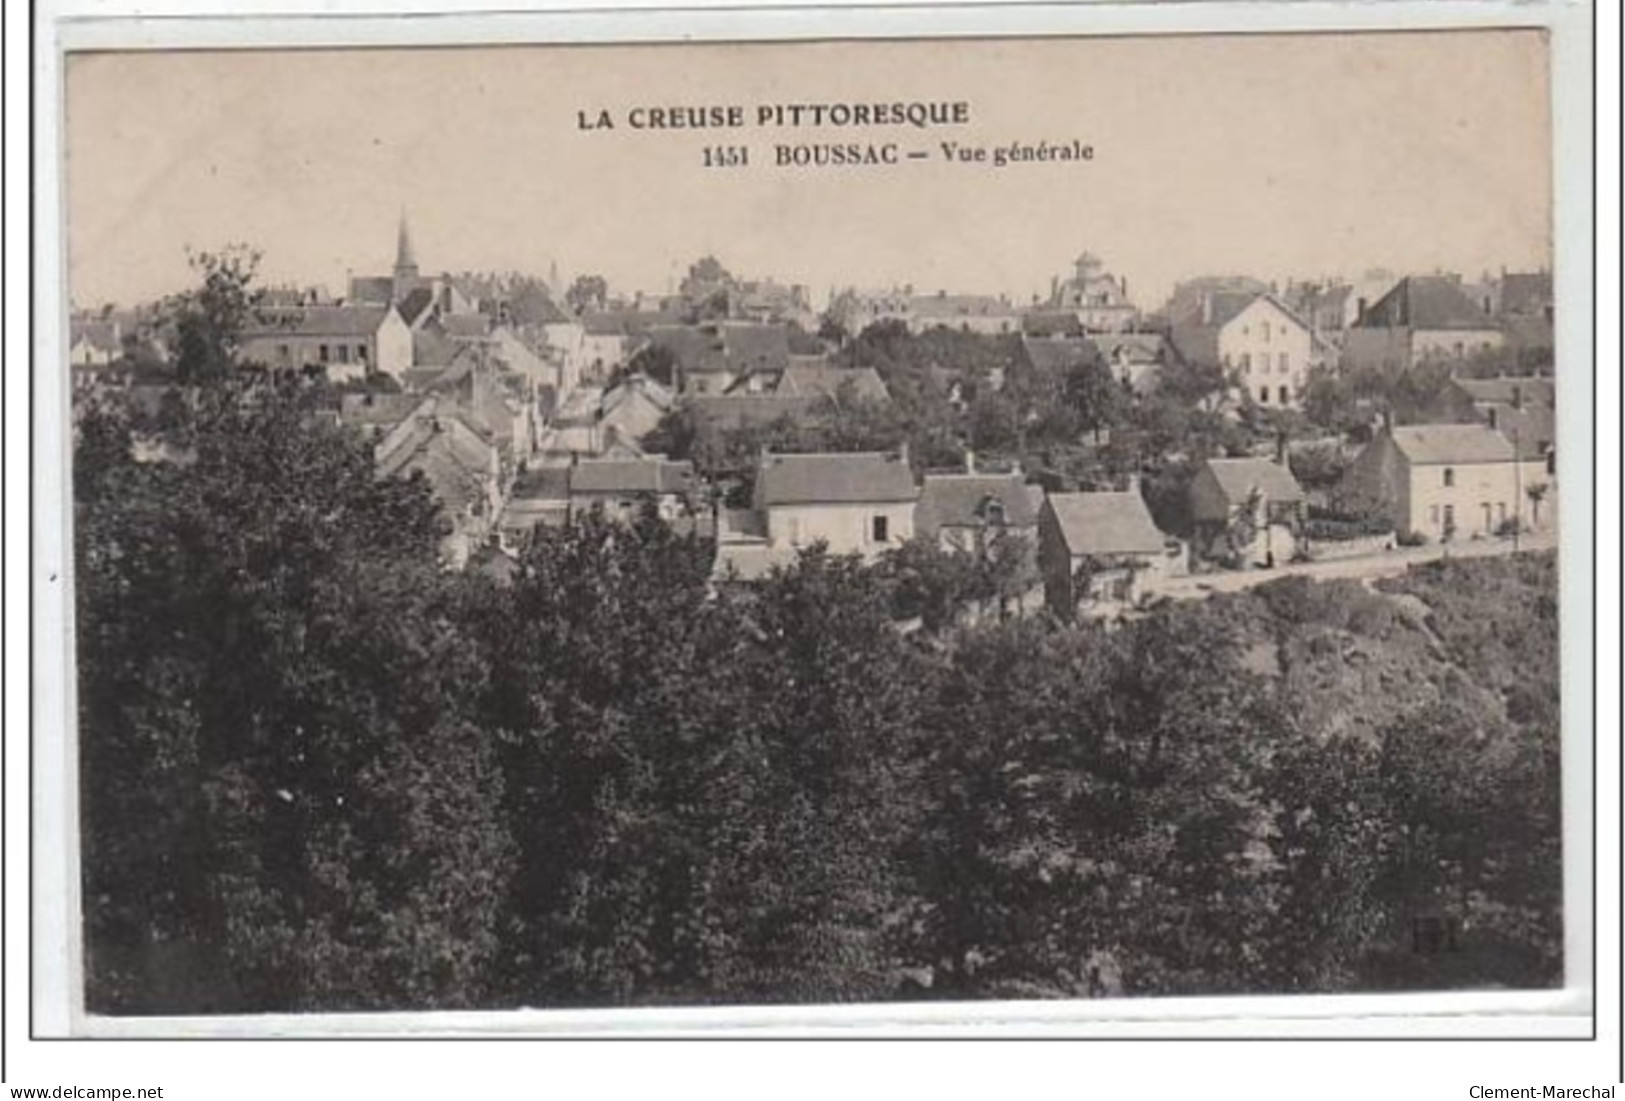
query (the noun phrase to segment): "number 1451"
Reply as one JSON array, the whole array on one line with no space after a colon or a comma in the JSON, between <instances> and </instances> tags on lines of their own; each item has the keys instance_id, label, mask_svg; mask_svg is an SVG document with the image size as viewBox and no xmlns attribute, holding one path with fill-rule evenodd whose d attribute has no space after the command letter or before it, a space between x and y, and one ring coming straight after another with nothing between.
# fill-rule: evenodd
<instances>
[{"instance_id":1,"label":"number 1451","mask_svg":"<svg viewBox=\"0 0 1625 1101\"><path fill-rule=\"evenodd\" d=\"M748 165L748 147L741 145L721 145L717 146L708 146L703 149L703 163L705 168L725 168L744 167Z\"/></svg>"}]
</instances>

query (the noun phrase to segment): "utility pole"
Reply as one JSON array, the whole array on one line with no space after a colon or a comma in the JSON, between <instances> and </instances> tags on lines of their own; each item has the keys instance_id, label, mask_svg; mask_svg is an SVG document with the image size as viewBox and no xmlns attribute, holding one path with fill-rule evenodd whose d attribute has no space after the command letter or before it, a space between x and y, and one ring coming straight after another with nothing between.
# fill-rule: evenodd
<instances>
[{"instance_id":1,"label":"utility pole","mask_svg":"<svg viewBox=\"0 0 1625 1101\"><path fill-rule=\"evenodd\" d=\"M1520 546L1522 485L1521 484L1521 463L1519 429L1515 426L1512 433L1512 440L1514 447L1514 513L1513 546L1514 554L1518 553Z\"/></svg>"}]
</instances>

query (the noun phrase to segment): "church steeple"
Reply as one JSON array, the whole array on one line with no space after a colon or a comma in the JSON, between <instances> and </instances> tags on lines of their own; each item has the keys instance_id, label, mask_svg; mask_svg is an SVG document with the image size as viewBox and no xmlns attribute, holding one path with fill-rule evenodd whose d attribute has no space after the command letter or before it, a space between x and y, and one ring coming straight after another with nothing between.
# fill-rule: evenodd
<instances>
[{"instance_id":1,"label":"church steeple","mask_svg":"<svg viewBox=\"0 0 1625 1101\"><path fill-rule=\"evenodd\" d=\"M418 269L414 254L408 223L403 210L400 218L398 230L397 253L394 270L394 276L397 296L404 293L418 280Z\"/></svg>"}]
</instances>

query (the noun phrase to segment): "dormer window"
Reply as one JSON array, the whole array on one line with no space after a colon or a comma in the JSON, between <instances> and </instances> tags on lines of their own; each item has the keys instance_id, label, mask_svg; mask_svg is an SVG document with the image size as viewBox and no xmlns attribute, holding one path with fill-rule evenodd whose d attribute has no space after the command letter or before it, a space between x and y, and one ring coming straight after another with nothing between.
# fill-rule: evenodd
<instances>
[{"instance_id":1,"label":"dormer window","mask_svg":"<svg viewBox=\"0 0 1625 1101\"><path fill-rule=\"evenodd\" d=\"M1442 471L1442 483L1444 487L1449 488L1454 487L1455 483L1455 472L1453 468L1447 467Z\"/></svg>"}]
</instances>

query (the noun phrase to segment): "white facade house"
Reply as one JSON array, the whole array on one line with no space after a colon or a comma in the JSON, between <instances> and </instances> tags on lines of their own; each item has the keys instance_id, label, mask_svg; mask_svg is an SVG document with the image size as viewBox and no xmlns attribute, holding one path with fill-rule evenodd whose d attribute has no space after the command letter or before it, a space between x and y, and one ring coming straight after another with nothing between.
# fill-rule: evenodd
<instances>
[{"instance_id":1,"label":"white facade house","mask_svg":"<svg viewBox=\"0 0 1625 1101\"><path fill-rule=\"evenodd\" d=\"M1217 336L1220 365L1236 376L1239 388L1261 406L1296 408L1311 369L1324 361L1323 351L1312 329L1271 294L1260 294L1219 327Z\"/></svg>"},{"instance_id":2,"label":"white facade house","mask_svg":"<svg viewBox=\"0 0 1625 1101\"><path fill-rule=\"evenodd\" d=\"M1442 424L1395 427L1380 434L1356 459L1346 475L1350 487L1386 510L1399 531L1420 534L1435 542L1494 535L1512 520L1531 527L1534 521L1524 482L1524 472L1510 441L1496 431L1482 424Z\"/></svg>"}]
</instances>

